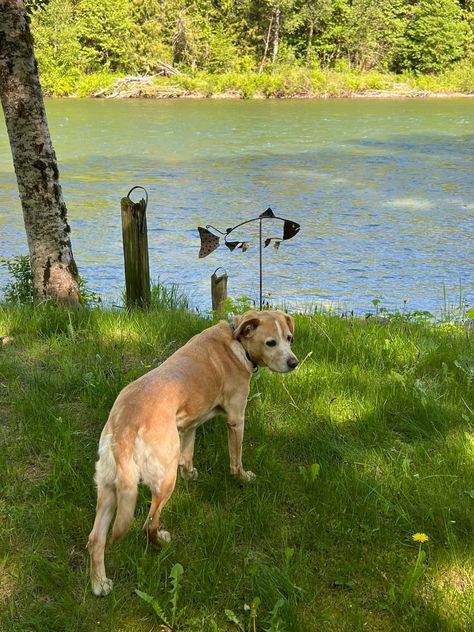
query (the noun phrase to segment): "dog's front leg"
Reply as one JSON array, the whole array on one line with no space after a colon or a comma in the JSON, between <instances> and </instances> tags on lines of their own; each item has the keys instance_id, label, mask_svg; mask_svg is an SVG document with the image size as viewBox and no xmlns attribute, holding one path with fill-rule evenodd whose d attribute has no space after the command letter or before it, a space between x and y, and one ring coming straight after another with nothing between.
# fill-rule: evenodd
<instances>
[{"instance_id":1,"label":"dog's front leg","mask_svg":"<svg viewBox=\"0 0 474 632\"><path fill-rule=\"evenodd\" d=\"M180 434L180 458L179 465L181 477L188 480L196 480L198 477L198 471L193 465L193 458L196 429L191 429Z\"/></svg>"},{"instance_id":2,"label":"dog's front leg","mask_svg":"<svg viewBox=\"0 0 474 632\"><path fill-rule=\"evenodd\" d=\"M230 467L231 473L244 482L248 482L255 479L255 474L250 471L244 471L242 463L242 446L244 430L244 413L237 415L233 415L229 414L227 422L228 434L228 441L230 461Z\"/></svg>"}]
</instances>

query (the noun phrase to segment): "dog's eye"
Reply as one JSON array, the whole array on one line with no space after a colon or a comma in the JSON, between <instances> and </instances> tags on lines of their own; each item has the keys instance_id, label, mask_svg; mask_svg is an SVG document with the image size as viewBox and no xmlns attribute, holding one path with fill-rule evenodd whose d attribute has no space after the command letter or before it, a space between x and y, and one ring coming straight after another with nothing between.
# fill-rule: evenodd
<instances>
[{"instance_id":1,"label":"dog's eye","mask_svg":"<svg viewBox=\"0 0 474 632\"><path fill-rule=\"evenodd\" d=\"M293 339L293 336L292 335L288 335L287 338L288 342L291 343Z\"/></svg>"},{"instance_id":2,"label":"dog's eye","mask_svg":"<svg viewBox=\"0 0 474 632\"><path fill-rule=\"evenodd\" d=\"M276 346L277 342L274 340L269 340L265 343L267 347L272 347Z\"/></svg>"}]
</instances>

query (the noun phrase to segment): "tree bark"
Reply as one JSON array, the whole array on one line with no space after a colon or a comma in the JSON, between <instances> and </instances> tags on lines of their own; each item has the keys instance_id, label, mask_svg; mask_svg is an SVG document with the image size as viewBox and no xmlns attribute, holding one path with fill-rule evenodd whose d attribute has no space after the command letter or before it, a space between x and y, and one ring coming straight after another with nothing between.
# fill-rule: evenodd
<instances>
[{"instance_id":1,"label":"tree bark","mask_svg":"<svg viewBox=\"0 0 474 632\"><path fill-rule=\"evenodd\" d=\"M273 67L276 61L279 49L280 26L281 14L280 7L278 4L275 9L275 22L273 42L272 65Z\"/></svg>"},{"instance_id":2,"label":"tree bark","mask_svg":"<svg viewBox=\"0 0 474 632\"><path fill-rule=\"evenodd\" d=\"M313 45L314 29L314 24L313 20L311 20L309 25L308 34L307 46L306 57L306 66L310 66L312 59L312 49Z\"/></svg>"},{"instance_id":3,"label":"tree bark","mask_svg":"<svg viewBox=\"0 0 474 632\"><path fill-rule=\"evenodd\" d=\"M80 303L77 268L73 257L66 209L59 180L59 175L56 156L51 141L33 47L33 42L23 0L0 0L0 96L3 107L22 207L31 263L34 293L37 300L52 299L72 306Z\"/></svg>"},{"instance_id":4,"label":"tree bark","mask_svg":"<svg viewBox=\"0 0 474 632\"><path fill-rule=\"evenodd\" d=\"M261 74L264 68L265 64L270 41L271 31L273 23L273 14L270 19L267 34L265 41L264 50L261 62L259 68L258 74Z\"/></svg>"}]
</instances>

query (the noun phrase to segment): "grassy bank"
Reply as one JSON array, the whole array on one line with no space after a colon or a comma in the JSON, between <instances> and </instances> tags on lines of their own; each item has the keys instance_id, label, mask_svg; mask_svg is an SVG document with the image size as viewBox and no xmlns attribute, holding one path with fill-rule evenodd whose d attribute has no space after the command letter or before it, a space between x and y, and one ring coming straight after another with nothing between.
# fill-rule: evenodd
<instances>
[{"instance_id":1,"label":"grassy bank","mask_svg":"<svg viewBox=\"0 0 474 632\"><path fill-rule=\"evenodd\" d=\"M213 74L202 72L166 77L158 76L127 79L123 77L106 73L66 75L41 75L43 89L49 96L77 96L81 97L100 96L164 98L190 97L251 98L305 98L371 96L423 96L445 94L474 94L474 66L468 62L462 62L440 75L418 75L408 74L400 75L376 72L360 72L341 66L339 70L308 69L300 67L282 68L271 73L259 73L254 72Z\"/></svg>"},{"instance_id":2,"label":"grassy bank","mask_svg":"<svg viewBox=\"0 0 474 632\"><path fill-rule=\"evenodd\" d=\"M123 542L108 549L108 570L115 583L113 594L101 600L90 595L85 545L94 515L95 494L92 480L98 437L119 388L161 361L209 322L184 310L153 309L150 313L92 310L73 313L47 307L0 307L0 334L15 339L0 349L0 471L1 629L11 631L145 631L161 629L159 616L134 590L154 596L168 619L177 618L176 630L197 632L251 630L320 631L471 630L474 624L474 452L473 343L468 331L454 326L431 328L398 321L386 324L320 315L296 317L295 351L303 361L296 373L284 377L261 370L253 379L244 444L244 465L257 473L256 483L242 486L229 476L225 422L221 418L208 423L198 433L195 461L201 477L195 482L180 481L162 517L174 540L160 552L147 547L140 530L147 511L148 492L141 491L135 526ZM170 601L178 565L182 566L175 609ZM417 544L411 537L418 531L427 534L429 541Z\"/></svg>"}]
</instances>

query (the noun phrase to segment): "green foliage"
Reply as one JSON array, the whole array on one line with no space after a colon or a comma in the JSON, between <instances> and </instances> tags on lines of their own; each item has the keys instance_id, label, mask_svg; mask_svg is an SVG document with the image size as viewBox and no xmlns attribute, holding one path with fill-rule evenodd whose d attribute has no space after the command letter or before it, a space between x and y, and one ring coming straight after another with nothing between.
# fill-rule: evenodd
<instances>
[{"instance_id":1,"label":"green foliage","mask_svg":"<svg viewBox=\"0 0 474 632\"><path fill-rule=\"evenodd\" d=\"M348 31L348 48L356 67L367 70L376 67L387 69L393 68L399 48L402 44L405 30L408 7L404 0L354 0L352 5L350 25Z\"/></svg>"},{"instance_id":2,"label":"green foliage","mask_svg":"<svg viewBox=\"0 0 474 632\"><path fill-rule=\"evenodd\" d=\"M17 305L29 305L34 303L33 283L30 263L30 259L28 255L20 255L5 259L0 258L0 265L4 266L8 271L11 277L4 289L3 294L4 301L8 304ZM82 304L91 307L99 305L101 300L98 294L88 288L87 281L79 277L79 285Z\"/></svg>"},{"instance_id":3,"label":"green foliage","mask_svg":"<svg viewBox=\"0 0 474 632\"><path fill-rule=\"evenodd\" d=\"M244 99L257 95L289 96L310 94L305 79L310 71L337 69L345 75L375 69L387 72L408 70L416 74L445 72L455 61L469 62L474 25L473 0L464 0L462 10L458 0L312 0L266 0L260 3L206 0L144 0L140 2L133 0L49 0L40 11L33 11L32 26L43 87L47 93L62 95L87 94L82 77L93 73L162 73L162 62L173 65L187 76L175 79L188 83L187 89L207 95L226 91L226 83L240 84L235 88ZM208 77L203 83L202 74ZM349 92L347 85L342 93Z\"/></svg>"},{"instance_id":4,"label":"green foliage","mask_svg":"<svg viewBox=\"0 0 474 632\"><path fill-rule=\"evenodd\" d=\"M413 7L409 14L409 19L400 53L400 66L419 73L439 73L452 63L462 58L472 37L468 24L457 0L420 0Z\"/></svg>"},{"instance_id":5,"label":"green foliage","mask_svg":"<svg viewBox=\"0 0 474 632\"><path fill-rule=\"evenodd\" d=\"M167 284L163 283L158 280L152 284L151 293L151 308L153 309L173 311L189 309L189 301L187 296L182 291L178 285L174 283Z\"/></svg>"},{"instance_id":6,"label":"green foliage","mask_svg":"<svg viewBox=\"0 0 474 632\"><path fill-rule=\"evenodd\" d=\"M75 83L81 73L79 61L81 54L81 45L79 41L74 7L71 2L60 0L49 0L46 10L36 13L32 20L32 30L34 35L36 56L40 70L42 88L46 94L54 94L60 96L66 96L74 92Z\"/></svg>"},{"instance_id":7,"label":"green foliage","mask_svg":"<svg viewBox=\"0 0 474 632\"><path fill-rule=\"evenodd\" d=\"M113 72L119 70L135 70L136 62L136 47L134 41L139 27L133 19L133 4L131 0L122 0L118 2L114 0L80 0L78 7L78 39L81 45L81 58L85 71L109 70Z\"/></svg>"},{"instance_id":8,"label":"green foliage","mask_svg":"<svg viewBox=\"0 0 474 632\"><path fill-rule=\"evenodd\" d=\"M75 83L74 92L78 97L86 97L93 96L99 92L111 88L118 76L110 72L102 71L91 73L92 74L82 74Z\"/></svg>"},{"instance_id":9,"label":"green foliage","mask_svg":"<svg viewBox=\"0 0 474 632\"><path fill-rule=\"evenodd\" d=\"M425 563L426 559L426 552L422 548L421 542L419 545L417 557L414 565L408 571L399 590L394 584L389 589L387 597L387 601L390 606L398 607L402 609L406 607L414 597L416 589L420 583L426 571Z\"/></svg>"},{"instance_id":10,"label":"green foliage","mask_svg":"<svg viewBox=\"0 0 474 632\"><path fill-rule=\"evenodd\" d=\"M39 10L44 10L45 8L48 4L50 0L25 0L25 5L26 11L29 16L35 12Z\"/></svg>"},{"instance_id":11,"label":"green foliage","mask_svg":"<svg viewBox=\"0 0 474 632\"><path fill-rule=\"evenodd\" d=\"M8 304L25 305L33 303L33 283L29 256L17 256L6 259L0 259L0 264L7 269L11 278L7 283L4 289L4 299Z\"/></svg>"},{"instance_id":12,"label":"green foliage","mask_svg":"<svg viewBox=\"0 0 474 632\"><path fill-rule=\"evenodd\" d=\"M140 598L151 605L155 613L161 622L171 631L176 630L177 623L184 613L184 609L178 610L178 603L180 584L180 579L183 574L184 570L181 564L177 563L172 568L170 572L171 582L171 587L169 591L169 605L163 608L157 599L140 590L136 589L135 592ZM167 610L171 610L168 615Z\"/></svg>"}]
</instances>

